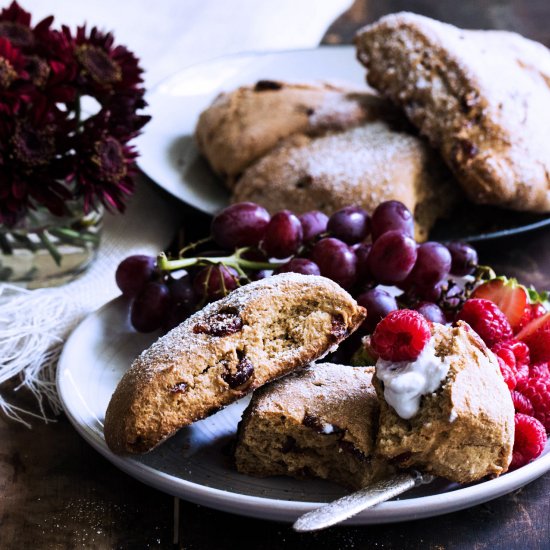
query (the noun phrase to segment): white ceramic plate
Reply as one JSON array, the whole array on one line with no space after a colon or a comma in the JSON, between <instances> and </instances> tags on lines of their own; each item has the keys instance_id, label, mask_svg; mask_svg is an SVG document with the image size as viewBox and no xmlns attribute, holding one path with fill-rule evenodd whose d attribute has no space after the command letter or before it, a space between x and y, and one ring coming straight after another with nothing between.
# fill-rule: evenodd
<instances>
[{"instance_id":1,"label":"white ceramic plate","mask_svg":"<svg viewBox=\"0 0 550 550\"><path fill-rule=\"evenodd\" d=\"M103 438L103 421L108 402L119 380L135 356L154 340L155 336L138 334L130 326L128 320L128 303L120 297L86 318L72 334L66 344L58 366L58 389L67 415L77 430L91 445L119 468L137 479L160 490L193 502L233 513L274 520L293 521L300 515L343 494L342 488L323 481L299 481L281 477L260 479L238 474L231 467L229 458L223 450L233 437L245 403L239 402L208 418L182 430L154 451L141 457L121 457L110 452ZM544 474L550 467L550 445L545 454L534 462L516 471L496 479L464 487L438 480L431 485L409 493L399 500L384 503L349 520L349 524L370 524L402 521L438 515L472 506L500 496L518 488Z\"/></svg>"},{"instance_id":2,"label":"white ceramic plate","mask_svg":"<svg viewBox=\"0 0 550 550\"><path fill-rule=\"evenodd\" d=\"M252 84L261 79L279 79L292 82L344 82L359 87L365 87L365 71L355 59L354 47L342 46L272 53L251 53L228 56L187 68L164 81L148 94L147 99L152 119L136 142L140 155L138 162L141 169L160 186L177 198L207 213L214 213L228 204L229 195L219 179L213 174L199 154L193 139L193 134L199 115L221 91L230 91L243 84Z\"/></svg>"}]
</instances>

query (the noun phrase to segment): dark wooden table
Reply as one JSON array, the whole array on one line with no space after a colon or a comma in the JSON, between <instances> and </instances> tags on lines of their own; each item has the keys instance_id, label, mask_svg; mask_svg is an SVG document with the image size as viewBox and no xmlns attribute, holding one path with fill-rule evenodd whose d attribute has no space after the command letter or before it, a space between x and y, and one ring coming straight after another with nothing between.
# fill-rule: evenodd
<instances>
[{"instance_id":1,"label":"dark wooden table","mask_svg":"<svg viewBox=\"0 0 550 550\"><path fill-rule=\"evenodd\" d=\"M237 549L254 548L269 550L284 548L317 549L466 549L550 549L550 473L522 489L483 505L435 518L404 523L356 528L339 527L314 535L296 535L288 525L262 521L220 512L181 501L143 485L119 471L84 442L73 429L63 415L56 424L45 425L35 422L32 431L0 417L0 549L131 548ZM515 30L550 46L550 3L546 0L438 0L361 0L333 24L323 41L327 43L349 43L356 29L386 13L407 9L466 27L491 28ZM550 228L493 242L481 247L482 260L496 266L500 272L518 275L524 283L533 283L542 288L550 288ZM181 215L198 228L207 224L206 218L183 206Z\"/></svg>"}]
</instances>

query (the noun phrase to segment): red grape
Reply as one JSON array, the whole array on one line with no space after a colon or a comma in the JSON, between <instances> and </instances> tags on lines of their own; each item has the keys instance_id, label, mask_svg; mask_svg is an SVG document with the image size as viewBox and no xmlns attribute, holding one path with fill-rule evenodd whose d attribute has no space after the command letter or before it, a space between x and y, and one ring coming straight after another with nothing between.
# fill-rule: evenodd
<instances>
[{"instance_id":1,"label":"red grape","mask_svg":"<svg viewBox=\"0 0 550 550\"><path fill-rule=\"evenodd\" d=\"M451 255L452 261L450 272L454 275L461 276L472 274L478 264L478 256L476 250L467 244L462 242L452 242L447 247Z\"/></svg>"},{"instance_id":2,"label":"red grape","mask_svg":"<svg viewBox=\"0 0 550 550\"><path fill-rule=\"evenodd\" d=\"M332 214L328 221L327 230L335 237L349 244L361 242L369 233L370 229L370 219L367 212L362 208L355 206L348 206Z\"/></svg>"},{"instance_id":3,"label":"red grape","mask_svg":"<svg viewBox=\"0 0 550 550\"><path fill-rule=\"evenodd\" d=\"M197 295L210 301L216 300L223 297L236 288L239 284L237 271L231 267L220 264L205 267L198 272L193 281L193 287Z\"/></svg>"},{"instance_id":4,"label":"red grape","mask_svg":"<svg viewBox=\"0 0 550 550\"><path fill-rule=\"evenodd\" d=\"M386 291L380 288L376 287L361 294L357 297L357 302L368 310L366 319L363 323L361 328L367 332L372 333L379 321L392 311L398 309L397 303L395 297L391 295Z\"/></svg>"},{"instance_id":5,"label":"red grape","mask_svg":"<svg viewBox=\"0 0 550 550\"><path fill-rule=\"evenodd\" d=\"M263 251L258 248L251 248L244 251L241 256L244 259L256 262L267 262L270 260Z\"/></svg>"},{"instance_id":6,"label":"red grape","mask_svg":"<svg viewBox=\"0 0 550 550\"><path fill-rule=\"evenodd\" d=\"M438 301L441 297L444 286L446 286L446 282L441 281L433 285L421 286L414 285L410 285L407 293L416 297L422 300L430 302L434 302Z\"/></svg>"},{"instance_id":7,"label":"red grape","mask_svg":"<svg viewBox=\"0 0 550 550\"><path fill-rule=\"evenodd\" d=\"M429 302L422 302L417 305L416 310L420 313L429 321L444 324L446 323L446 318L444 313L440 307L437 304Z\"/></svg>"},{"instance_id":8,"label":"red grape","mask_svg":"<svg viewBox=\"0 0 550 550\"><path fill-rule=\"evenodd\" d=\"M282 273L289 272L300 273L306 275L321 275L320 270L317 264L312 261L305 258L293 258L288 262L276 269L275 273Z\"/></svg>"},{"instance_id":9,"label":"red grape","mask_svg":"<svg viewBox=\"0 0 550 550\"><path fill-rule=\"evenodd\" d=\"M303 229L303 241L307 243L320 234L326 231L329 218L327 215L320 211L310 211L298 216Z\"/></svg>"},{"instance_id":10,"label":"red grape","mask_svg":"<svg viewBox=\"0 0 550 550\"><path fill-rule=\"evenodd\" d=\"M412 214L404 204L398 201L391 200L382 203L375 209L372 215L371 222L372 240L375 241L383 234L392 230L398 230L412 238L414 235L414 220Z\"/></svg>"},{"instance_id":11,"label":"red grape","mask_svg":"<svg viewBox=\"0 0 550 550\"><path fill-rule=\"evenodd\" d=\"M451 265L451 255L448 249L442 244L435 242L426 242L419 245L417 252L417 258L413 269L408 277L408 281L415 285L426 287L430 287L443 280L449 273Z\"/></svg>"},{"instance_id":12,"label":"red grape","mask_svg":"<svg viewBox=\"0 0 550 550\"><path fill-rule=\"evenodd\" d=\"M275 214L271 219L266 228L264 238L262 243L262 247L269 257L281 259L286 258L296 253L302 243L303 233L302 226L299 219L291 212L286 209Z\"/></svg>"},{"instance_id":13,"label":"red grape","mask_svg":"<svg viewBox=\"0 0 550 550\"><path fill-rule=\"evenodd\" d=\"M356 255L357 259L357 271L359 282L363 283L372 279L372 276L369 269L368 264L368 256L373 245L364 243L362 244L354 245L353 249Z\"/></svg>"},{"instance_id":14,"label":"red grape","mask_svg":"<svg viewBox=\"0 0 550 550\"><path fill-rule=\"evenodd\" d=\"M170 296L172 303L179 306L181 308L192 312L197 302L197 296L193 287L193 283L189 275L185 275L173 281L169 285Z\"/></svg>"},{"instance_id":15,"label":"red grape","mask_svg":"<svg viewBox=\"0 0 550 550\"><path fill-rule=\"evenodd\" d=\"M385 233L378 238L374 243L368 257L368 266L373 277L379 282L383 284L395 284L404 280L412 270L417 258L417 249L416 242L412 238L400 231L396 230L392 230Z\"/></svg>"},{"instance_id":16,"label":"red grape","mask_svg":"<svg viewBox=\"0 0 550 550\"><path fill-rule=\"evenodd\" d=\"M164 284L156 282L148 282L138 294L132 304L130 317L133 327L140 332L151 332L161 327L169 313L171 303L169 288Z\"/></svg>"},{"instance_id":17,"label":"red grape","mask_svg":"<svg viewBox=\"0 0 550 550\"><path fill-rule=\"evenodd\" d=\"M345 243L335 238L323 238L315 244L310 254L310 259L318 265L322 275L331 279L345 288L351 287L354 283L356 279L356 269L357 259L352 249Z\"/></svg>"},{"instance_id":18,"label":"red grape","mask_svg":"<svg viewBox=\"0 0 550 550\"><path fill-rule=\"evenodd\" d=\"M265 230L269 222L270 218L269 214L266 209L252 202L242 202L230 206L224 209L214 217L211 226L211 234L217 244L228 250L241 247L258 245L264 235Z\"/></svg>"},{"instance_id":19,"label":"red grape","mask_svg":"<svg viewBox=\"0 0 550 550\"><path fill-rule=\"evenodd\" d=\"M117 285L124 295L130 297L134 297L143 289L147 282L151 281L156 272L155 265L155 257L144 255L133 255L124 259L118 266L115 274L115 278Z\"/></svg>"},{"instance_id":20,"label":"red grape","mask_svg":"<svg viewBox=\"0 0 550 550\"><path fill-rule=\"evenodd\" d=\"M169 283L168 287L170 292L171 308L162 326L166 332L177 326L190 316L193 312L197 303L197 296L193 288L192 280L190 275L184 275L184 276Z\"/></svg>"}]
</instances>

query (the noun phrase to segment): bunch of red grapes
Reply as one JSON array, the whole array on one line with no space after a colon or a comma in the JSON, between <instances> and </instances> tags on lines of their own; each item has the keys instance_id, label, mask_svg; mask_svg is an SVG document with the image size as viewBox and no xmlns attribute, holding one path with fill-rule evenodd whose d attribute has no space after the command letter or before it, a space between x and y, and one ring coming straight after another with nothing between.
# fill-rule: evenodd
<instances>
[{"instance_id":1,"label":"bunch of red grapes","mask_svg":"<svg viewBox=\"0 0 550 550\"><path fill-rule=\"evenodd\" d=\"M477 266L477 252L467 244L455 242L446 246L437 242L417 243L414 238L414 223L412 213L399 201L388 201L380 204L370 216L364 209L354 206L343 208L329 217L320 211L311 211L298 216L286 209L271 216L262 206L248 202L230 205L215 216L211 226L211 239L223 252L187 257L183 252L179 258L169 260L161 254L158 259L149 256L137 255L126 258L117 268L116 281L123 294L132 298L131 321L136 330L146 332L174 327L207 302L218 299L239 286L277 273L290 272L326 276L347 289L368 312L362 332L371 332L382 317L401 306L413 307L431 321L446 322L462 302L461 289L448 280L450 275L463 276L475 273ZM397 298L380 285L396 286L404 292Z\"/></svg>"}]
</instances>

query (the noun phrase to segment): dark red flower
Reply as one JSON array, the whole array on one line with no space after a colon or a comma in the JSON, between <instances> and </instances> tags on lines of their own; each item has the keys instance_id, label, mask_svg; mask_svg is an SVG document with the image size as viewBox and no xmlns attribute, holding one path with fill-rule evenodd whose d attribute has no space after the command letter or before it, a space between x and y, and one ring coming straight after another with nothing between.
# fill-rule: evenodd
<instances>
[{"instance_id":1,"label":"dark red flower","mask_svg":"<svg viewBox=\"0 0 550 550\"><path fill-rule=\"evenodd\" d=\"M76 57L81 68L82 76L82 85L87 88L89 93L95 97L106 97L118 91L135 89L142 81L141 75L142 71L134 54L122 46L113 46L115 37L110 33L104 33L94 27L87 36L86 27L77 27L77 33L74 40ZM66 27L63 32L67 32Z\"/></svg>"},{"instance_id":2,"label":"dark red flower","mask_svg":"<svg viewBox=\"0 0 550 550\"><path fill-rule=\"evenodd\" d=\"M15 46L21 49L31 49L34 45L35 41L33 33L30 26L31 20L31 13L24 11L15 1L7 8L3 9L0 13L0 37L6 38Z\"/></svg>"},{"instance_id":3,"label":"dark red flower","mask_svg":"<svg viewBox=\"0 0 550 550\"><path fill-rule=\"evenodd\" d=\"M47 17L32 28L30 14L15 2L0 12L0 224L15 224L30 211L42 205L58 216L66 213L66 200L83 197L87 211L101 203L111 210L123 210L127 198L133 192L136 152L127 142L137 135L150 117L138 113L146 106L140 68L137 58L123 46L115 45L113 35L92 28L88 34L85 26L77 28L75 37L65 25L59 30L52 29L53 17ZM80 98L87 95L94 97L100 104L99 112L91 117L81 111Z\"/></svg>"},{"instance_id":4,"label":"dark red flower","mask_svg":"<svg viewBox=\"0 0 550 550\"><path fill-rule=\"evenodd\" d=\"M15 48L9 40L0 37L0 88L6 90L17 80L28 76L25 70L25 59L17 48Z\"/></svg>"},{"instance_id":5,"label":"dark red flower","mask_svg":"<svg viewBox=\"0 0 550 550\"><path fill-rule=\"evenodd\" d=\"M133 193L134 187L133 178L136 172L135 161L137 154L133 148L127 145L127 136L114 134L109 126L110 120L110 113L104 110L84 122L83 131L77 135L75 144L76 158L74 177L78 192L84 196L85 202L85 210L92 208L99 202L112 211L116 210L123 211L128 197Z\"/></svg>"}]
</instances>

